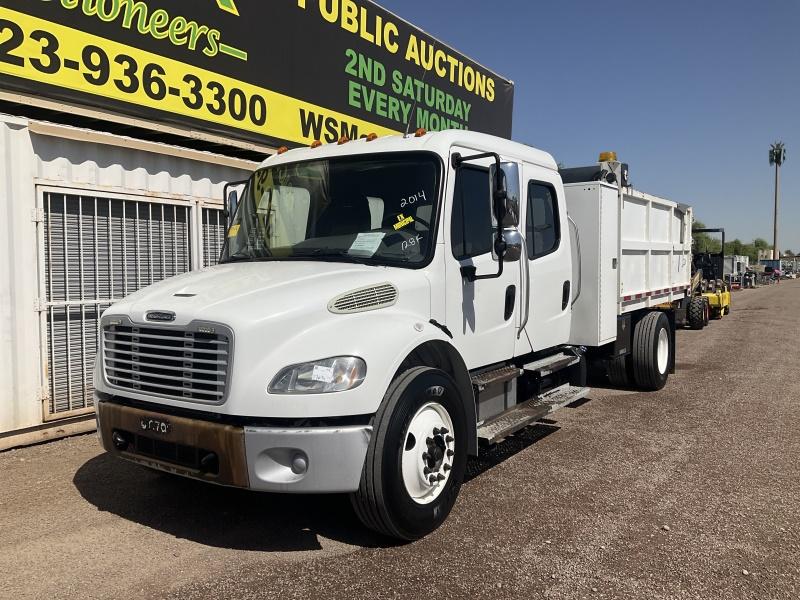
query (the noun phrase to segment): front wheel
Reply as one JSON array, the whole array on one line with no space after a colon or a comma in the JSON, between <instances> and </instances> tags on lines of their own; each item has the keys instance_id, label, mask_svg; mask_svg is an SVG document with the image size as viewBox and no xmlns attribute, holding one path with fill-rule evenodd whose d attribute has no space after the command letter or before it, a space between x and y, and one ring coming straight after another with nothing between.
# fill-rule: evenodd
<instances>
[{"instance_id":1,"label":"front wheel","mask_svg":"<svg viewBox=\"0 0 800 600\"><path fill-rule=\"evenodd\" d=\"M399 375L390 387L374 419L373 430L358 491L351 495L351 502L359 518L367 527L385 535L405 540L419 539L439 527L452 509L461 487L467 460L467 429L464 407L454 380L445 371L427 367L415 367Z\"/></svg>"}]
</instances>

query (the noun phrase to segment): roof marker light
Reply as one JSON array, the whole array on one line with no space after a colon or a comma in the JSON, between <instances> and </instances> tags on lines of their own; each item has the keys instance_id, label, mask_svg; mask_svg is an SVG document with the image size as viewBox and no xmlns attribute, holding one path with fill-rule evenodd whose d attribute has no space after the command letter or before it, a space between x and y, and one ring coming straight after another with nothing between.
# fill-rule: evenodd
<instances>
[{"instance_id":1,"label":"roof marker light","mask_svg":"<svg viewBox=\"0 0 800 600\"><path fill-rule=\"evenodd\" d=\"M342 145L350 141L349 137L345 136L347 135L342 135L338 142L338 145Z\"/></svg>"},{"instance_id":2,"label":"roof marker light","mask_svg":"<svg viewBox=\"0 0 800 600\"><path fill-rule=\"evenodd\" d=\"M366 136L366 141L369 142L373 141L378 138L378 136L375 132L371 133Z\"/></svg>"},{"instance_id":3,"label":"roof marker light","mask_svg":"<svg viewBox=\"0 0 800 600\"><path fill-rule=\"evenodd\" d=\"M599 156L599 162L617 162L617 156L616 152L612 151L606 152L601 152Z\"/></svg>"},{"instance_id":4,"label":"roof marker light","mask_svg":"<svg viewBox=\"0 0 800 600\"><path fill-rule=\"evenodd\" d=\"M421 137L427 134L427 133L426 129L422 128L418 128L415 133L415 137Z\"/></svg>"},{"instance_id":5,"label":"roof marker light","mask_svg":"<svg viewBox=\"0 0 800 600\"><path fill-rule=\"evenodd\" d=\"M310 144L310 148L313 149L320 147L322 144L323 143L319 140L315 140Z\"/></svg>"},{"instance_id":6,"label":"roof marker light","mask_svg":"<svg viewBox=\"0 0 800 600\"><path fill-rule=\"evenodd\" d=\"M285 153L288 152L289 148L286 146L282 146L277 149L277 154L280 155Z\"/></svg>"}]
</instances>

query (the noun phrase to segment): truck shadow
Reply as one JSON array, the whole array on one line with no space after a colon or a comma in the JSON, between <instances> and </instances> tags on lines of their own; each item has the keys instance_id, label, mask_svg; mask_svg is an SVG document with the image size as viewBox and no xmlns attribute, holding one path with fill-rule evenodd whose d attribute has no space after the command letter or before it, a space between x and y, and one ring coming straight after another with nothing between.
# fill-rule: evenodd
<instances>
[{"instance_id":1,"label":"truck shadow","mask_svg":"<svg viewBox=\"0 0 800 600\"><path fill-rule=\"evenodd\" d=\"M322 548L318 536L362 547L383 547L393 545L393 541L368 531L357 519L346 495L296 495L270 494L217 486L147 469L104 453L83 464L73 477L73 483L83 498L101 510L152 529L209 546L240 550L286 552L318 550Z\"/></svg>"},{"instance_id":2,"label":"truck shadow","mask_svg":"<svg viewBox=\"0 0 800 600\"><path fill-rule=\"evenodd\" d=\"M357 519L346 495L291 495L263 493L217 486L150 470L104 453L82 464L73 478L73 483L83 498L100 510L167 534L209 546L229 549L272 552L314 551L322 549L318 536L351 545L371 548L396 546L397 542L369 531ZM559 429L553 424L539 423L513 435L500 444L481 450L481 455L468 461L465 482L470 481Z\"/></svg>"}]
</instances>

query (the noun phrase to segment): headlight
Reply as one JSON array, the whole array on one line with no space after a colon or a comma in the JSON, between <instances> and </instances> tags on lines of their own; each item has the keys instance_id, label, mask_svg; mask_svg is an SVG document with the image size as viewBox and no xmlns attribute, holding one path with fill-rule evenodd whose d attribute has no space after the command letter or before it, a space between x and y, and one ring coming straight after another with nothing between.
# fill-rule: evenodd
<instances>
[{"instance_id":1,"label":"headlight","mask_svg":"<svg viewBox=\"0 0 800 600\"><path fill-rule=\"evenodd\" d=\"M318 360L289 366L280 371L269 386L268 391L275 394L311 394L337 392L352 389L360 385L366 376L366 364L361 358L344 356Z\"/></svg>"}]
</instances>

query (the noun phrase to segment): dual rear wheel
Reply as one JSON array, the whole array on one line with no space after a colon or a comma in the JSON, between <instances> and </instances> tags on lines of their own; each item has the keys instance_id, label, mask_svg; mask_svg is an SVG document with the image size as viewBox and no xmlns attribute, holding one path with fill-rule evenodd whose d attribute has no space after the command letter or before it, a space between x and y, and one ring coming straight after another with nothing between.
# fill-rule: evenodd
<instances>
[{"instance_id":1,"label":"dual rear wheel","mask_svg":"<svg viewBox=\"0 0 800 600\"><path fill-rule=\"evenodd\" d=\"M635 324L632 340L632 350L629 355L615 358L608 363L607 371L610 383L615 386L624 387L634 384L637 388L648 391L660 390L665 386L671 366L673 352L669 320L662 312L649 312Z\"/></svg>"}]
</instances>

